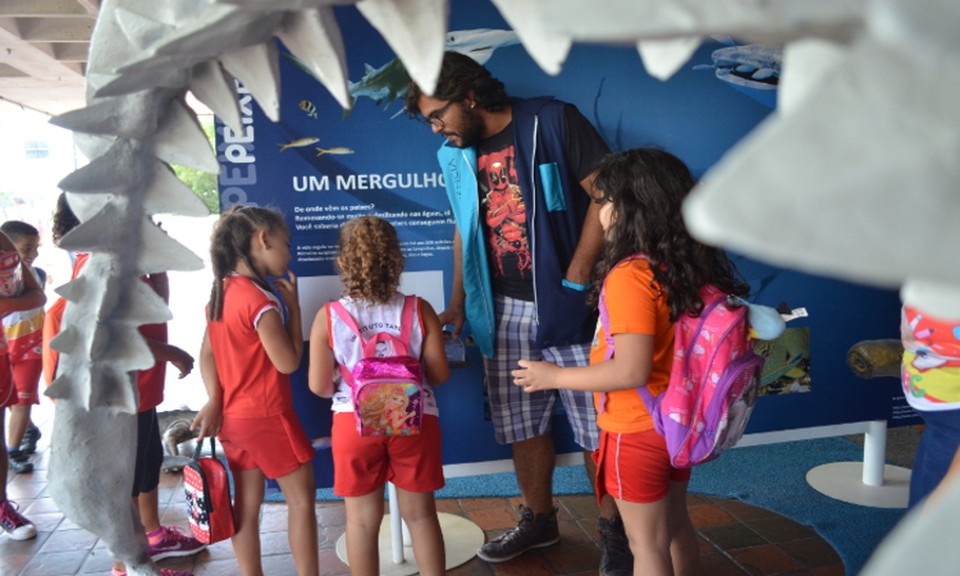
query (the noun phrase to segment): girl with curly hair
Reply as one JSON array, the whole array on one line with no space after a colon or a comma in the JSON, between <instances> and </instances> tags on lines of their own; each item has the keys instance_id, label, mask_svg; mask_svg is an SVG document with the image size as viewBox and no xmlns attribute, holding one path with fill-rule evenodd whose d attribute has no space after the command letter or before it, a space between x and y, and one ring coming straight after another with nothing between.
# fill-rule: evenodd
<instances>
[{"instance_id":1,"label":"girl with curly hair","mask_svg":"<svg viewBox=\"0 0 960 576\"><path fill-rule=\"evenodd\" d=\"M701 286L712 283L730 295L746 296L750 287L738 279L734 266L720 249L701 244L690 236L682 218L681 203L695 183L686 165L672 154L652 148L641 148L609 156L601 163L594 185L601 193L600 220L606 243L594 273L593 303L597 303L602 286L615 353L608 359L606 326L598 322L588 367L561 368L549 363L521 360L513 374L515 383L527 392L561 388L593 392L601 431L600 446L593 456L597 463L596 491L599 497L610 493L619 509L634 559L634 573L655 576L698 574L698 544L685 504L690 470L672 468L664 437L659 434L636 388L645 385L655 397L666 389L672 365L675 323L684 312L697 317L705 306L699 293Z\"/></svg>"},{"instance_id":2,"label":"girl with curly hair","mask_svg":"<svg viewBox=\"0 0 960 576\"><path fill-rule=\"evenodd\" d=\"M335 370L339 364L349 372L363 356L363 344L342 318L327 305L318 312L312 325L308 379L310 389L321 397L333 397L332 451L334 463L334 492L345 499L347 522L346 532L348 561L353 575L379 575L379 531L384 512L384 486L388 480L397 487L399 508L411 534L415 559L422 575L441 575L445 568L445 552L433 492L444 485L441 458L441 440L436 402L430 386L440 385L449 377L449 367L445 355L442 328L435 310L424 300L414 297L415 311L407 345L408 355L420 359L425 382L423 386L423 415L419 435L361 436L358 430L350 385ZM337 263L345 290L339 302L355 322L360 334L388 333L401 334L401 317L407 297L398 291L404 261L396 231L390 223L380 217L364 216L349 221L341 228Z\"/></svg>"}]
</instances>

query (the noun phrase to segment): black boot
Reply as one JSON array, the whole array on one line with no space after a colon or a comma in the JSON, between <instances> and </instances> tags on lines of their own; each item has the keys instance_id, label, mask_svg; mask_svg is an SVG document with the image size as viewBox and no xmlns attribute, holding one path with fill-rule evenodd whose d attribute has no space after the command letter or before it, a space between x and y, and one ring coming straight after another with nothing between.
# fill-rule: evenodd
<instances>
[{"instance_id":1,"label":"black boot","mask_svg":"<svg viewBox=\"0 0 960 576\"><path fill-rule=\"evenodd\" d=\"M557 509L555 508L548 514L540 514L535 516L531 509L520 505L520 520L517 526L482 546L477 554L482 559L491 563L505 562L514 558L533 548L546 547L554 544L559 541L559 530L557 520Z\"/></svg>"},{"instance_id":2,"label":"black boot","mask_svg":"<svg viewBox=\"0 0 960 576\"><path fill-rule=\"evenodd\" d=\"M598 529L601 540L601 558L599 572L600 576L632 576L634 559L628 543L621 517L616 515L613 519L608 520L602 517L598 517Z\"/></svg>"}]
</instances>

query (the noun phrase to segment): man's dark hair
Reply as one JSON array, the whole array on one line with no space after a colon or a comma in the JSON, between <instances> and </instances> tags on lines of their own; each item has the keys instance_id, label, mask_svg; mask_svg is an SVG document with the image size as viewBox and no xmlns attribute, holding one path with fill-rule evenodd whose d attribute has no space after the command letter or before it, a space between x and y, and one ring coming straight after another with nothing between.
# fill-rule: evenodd
<instances>
[{"instance_id":1,"label":"man's dark hair","mask_svg":"<svg viewBox=\"0 0 960 576\"><path fill-rule=\"evenodd\" d=\"M486 68L469 57L459 53L448 51L444 56L436 88L433 97L441 100L457 102L466 99L472 90L477 106L492 112L501 110L508 104L508 97L502 82L494 77ZM405 112L412 117L419 115L418 104L420 97L425 94L416 83L411 82L405 94Z\"/></svg>"},{"instance_id":2,"label":"man's dark hair","mask_svg":"<svg viewBox=\"0 0 960 576\"><path fill-rule=\"evenodd\" d=\"M0 229L11 241L16 242L25 237L39 237L39 231L33 226L25 222L16 220L10 220L12 221L7 221L0 225Z\"/></svg>"}]
</instances>

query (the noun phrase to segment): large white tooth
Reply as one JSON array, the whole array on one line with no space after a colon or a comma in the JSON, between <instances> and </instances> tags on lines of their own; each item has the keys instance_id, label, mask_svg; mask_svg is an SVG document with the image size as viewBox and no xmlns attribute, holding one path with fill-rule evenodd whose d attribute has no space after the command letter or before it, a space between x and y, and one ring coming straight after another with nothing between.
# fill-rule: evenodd
<instances>
[{"instance_id":1,"label":"large white tooth","mask_svg":"<svg viewBox=\"0 0 960 576\"><path fill-rule=\"evenodd\" d=\"M812 92L785 115L773 114L710 172L689 199L685 211L692 232L708 242L716 243L756 258L795 269L889 287L898 286L908 277L948 284L960 284L960 266L956 266L960 229L956 224L960 206L957 184L960 180L960 121L955 98L960 92L960 70L947 52L934 59L928 54L912 56L865 36L825 73Z\"/></svg>"},{"instance_id":2,"label":"large white tooth","mask_svg":"<svg viewBox=\"0 0 960 576\"><path fill-rule=\"evenodd\" d=\"M267 117L275 123L279 120L279 103L280 91L278 53L275 41L271 39L264 43L232 51L221 56L220 60L227 71L241 82L257 102Z\"/></svg>"},{"instance_id":3,"label":"large white tooth","mask_svg":"<svg viewBox=\"0 0 960 576\"><path fill-rule=\"evenodd\" d=\"M147 189L143 193L143 208L146 214L150 215L159 214L174 214L188 216L201 217L209 215L210 211L197 194L175 175L171 168L163 162L155 161Z\"/></svg>"},{"instance_id":4,"label":"large white tooth","mask_svg":"<svg viewBox=\"0 0 960 576\"><path fill-rule=\"evenodd\" d=\"M190 90L196 98L208 107L228 126L236 131L243 131L240 112L233 78L229 76L218 61L212 60L198 64L193 67L190 83Z\"/></svg>"},{"instance_id":5,"label":"large white tooth","mask_svg":"<svg viewBox=\"0 0 960 576\"><path fill-rule=\"evenodd\" d=\"M691 35L711 36L716 34L736 37L743 41L778 45L797 38L813 36L849 41L862 30L868 1L864 0L713 0L706 2L699 0L675 0L668 2L656 0L544 0L535 26L580 41L613 43L634 42L638 40ZM525 23L518 22L515 28Z\"/></svg>"},{"instance_id":6,"label":"large white tooth","mask_svg":"<svg viewBox=\"0 0 960 576\"><path fill-rule=\"evenodd\" d=\"M815 93L818 84L826 73L841 61L845 52L845 48L831 41L811 38L788 43L783 49L783 65L777 88L777 109L779 114L790 114L810 93Z\"/></svg>"},{"instance_id":7,"label":"large white tooth","mask_svg":"<svg viewBox=\"0 0 960 576\"><path fill-rule=\"evenodd\" d=\"M701 36L681 36L675 38L660 40L642 40L637 43L637 48L647 72L652 76L660 80L667 80L688 61L700 45L702 40Z\"/></svg>"},{"instance_id":8,"label":"large white tooth","mask_svg":"<svg viewBox=\"0 0 960 576\"><path fill-rule=\"evenodd\" d=\"M357 3L358 9L373 27L377 29L402 62L411 78L425 93L432 94L435 89L445 49L445 35L448 19L448 0L363 0Z\"/></svg>"},{"instance_id":9,"label":"large white tooth","mask_svg":"<svg viewBox=\"0 0 960 576\"><path fill-rule=\"evenodd\" d=\"M154 145L153 153L159 158L169 163L183 165L215 174L219 172L219 163L210 143L198 121L194 112L181 100L177 98L170 101L164 121L152 138Z\"/></svg>"},{"instance_id":10,"label":"large white tooth","mask_svg":"<svg viewBox=\"0 0 960 576\"><path fill-rule=\"evenodd\" d=\"M341 33L331 7L322 7L303 12L294 12L285 17L283 24L277 35L284 44L298 59L309 67L315 76L330 92L343 108L351 108L347 84L347 76L345 51Z\"/></svg>"},{"instance_id":11,"label":"large white tooth","mask_svg":"<svg viewBox=\"0 0 960 576\"><path fill-rule=\"evenodd\" d=\"M550 0L491 0L507 22L517 33L524 47L533 60L547 73L553 75L559 74L570 50L572 42L569 36L546 28L543 24L542 14L553 9Z\"/></svg>"},{"instance_id":12,"label":"large white tooth","mask_svg":"<svg viewBox=\"0 0 960 576\"><path fill-rule=\"evenodd\" d=\"M203 261L196 255L156 226L146 225L141 227L141 240L143 248L136 256L136 266L139 272L146 274L171 270L187 271L202 270L204 266Z\"/></svg>"}]
</instances>

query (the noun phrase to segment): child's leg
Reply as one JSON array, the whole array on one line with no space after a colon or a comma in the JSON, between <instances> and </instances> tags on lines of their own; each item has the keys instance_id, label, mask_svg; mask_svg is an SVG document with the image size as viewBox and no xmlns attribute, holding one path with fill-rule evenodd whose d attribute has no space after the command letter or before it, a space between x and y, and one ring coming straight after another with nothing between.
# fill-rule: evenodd
<instances>
[{"instance_id":1,"label":"child's leg","mask_svg":"<svg viewBox=\"0 0 960 576\"><path fill-rule=\"evenodd\" d=\"M670 550L675 576L694 576L699 573L699 548L695 531L688 513L687 504L687 482L671 482L669 501L669 519L671 535Z\"/></svg>"},{"instance_id":2,"label":"child's leg","mask_svg":"<svg viewBox=\"0 0 960 576\"><path fill-rule=\"evenodd\" d=\"M30 415L31 405L18 405L11 406L9 429L7 439L9 444L8 449L19 450L25 432L30 423Z\"/></svg>"},{"instance_id":3,"label":"child's leg","mask_svg":"<svg viewBox=\"0 0 960 576\"><path fill-rule=\"evenodd\" d=\"M289 543L294 559L298 576L315 576L319 574L318 545L316 514L316 495L312 464L307 462L291 473L276 479L287 502L288 510L288 533Z\"/></svg>"},{"instance_id":4,"label":"child's leg","mask_svg":"<svg viewBox=\"0 0 960 576\"><path fill-rule=\"evenodd\" d=\"M379 533L384 513L383 486L363 496L344 497L345 503L347 524L346 535L348 562L353 576L378 576L380 571L379 548Z\"/></svg>"},{"instance_id":5,"label":"child's leg","mask_svg":"<svg viewBox=\"0 0 960 576\"><path fill-rule=\"evenodd\" d=\"M265 477L260 468L240 471L233 471L235 493L234 508L234 514L237 531L231 539L241 575L246 576L263 576L261 561L261 553L259 527L259 514L264 495L264 487Z\"/></svg>"},{"instance_id":6,"label":"child's leg","mask_svg":"<svg viewBox=\"0 0 960 576\"><path fill-rule=\"evenodd\" d=\"M445 549L433 492L410 492L398 488L398 503L401 514L409 529L416 561L420 572L424 576L441 575L445 573Z\"/></svg>"},{"instance_id":7,"label":"child's leg","mask_svg":"<svg viewBox=\"0 0 960 576\"><path fill-rule=\"evenodd\" d=\"M669 495L657 501L650 503L639 503L616 500L634 558L634 573L649 576L674 576L670 548Z\"/></svg>"},{"instance_id":8,"label":"child's leg","mask_svg":"<svg viewBox=\"0 0 960 576\"><path fill-rule=\"evenodd\" d=\"M23 360L13 363L12 368L13 380L19 402L11 407L11 416L9 424L9 432L7 436L7 446L13 450L19 450L26 430L31 423L30 418L31 408L37 397L40 377L42 370L42 362L38 359L33 360Z\"/></svg>"}]
</instances>

